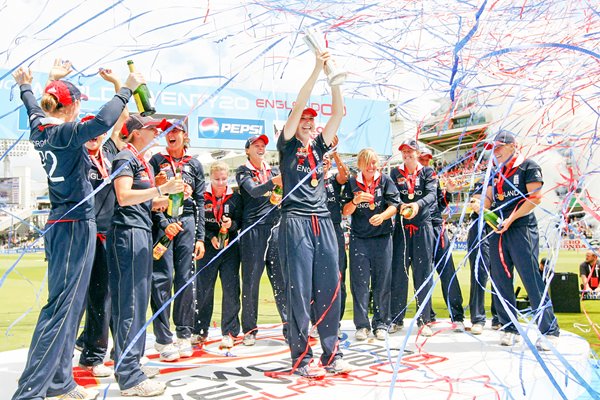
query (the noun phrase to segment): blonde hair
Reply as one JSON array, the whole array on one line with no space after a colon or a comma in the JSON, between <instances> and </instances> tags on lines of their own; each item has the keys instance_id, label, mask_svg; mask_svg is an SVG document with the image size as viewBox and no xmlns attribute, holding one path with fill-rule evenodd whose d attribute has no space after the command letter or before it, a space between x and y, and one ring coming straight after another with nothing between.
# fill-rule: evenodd
<instances>
[{"instance_id":1,"label":"blonde hair","mask_svg":"<svg viewBox=\"0 0 600 400\"><path fill-rule=\"evenodd\" d=\"M223 171L227 171L225 172L229 173L229 165L224 162L220 161L216 161L210 165L210 174L212 177L213 172Z\"/></svg>"},{"instance_id":2,"label":"blonde hair","mask_svg":"<svg viewBox=\"0 0 600 400\"><path fill-rule=\"evenodd\" d=\"M41 107L45 112L50 113L55 113L62 108L56 97L51 94L47 93L44 93L43 95L40 103Z\"/></svg>"},{"instance_id":3,"label":"blonde hair","mask_svg":"<svg viewBox=\"0 0 600 400\"><path fill-rule=\"evenodd\" d=\"M365 169L371 162L375 161L379 167L379 157L373 148L366 148L361 150L358 154L357 159L357 166L361 171Z\"/></svg>"},{"instance_id":4,"label":"blonde hair","mask_svg":"<svg viewBox=\"0 0 600 400\"><path fill-rule=\"evenodd\" d=\"M41 100L40 104L45 113L53 117L57 117L62 119L66 121L73 121L77 118L75 106L76 108L79 100L75 101L68 106L64 106L60 104L56 97L48 93L44 93Z\"/></svg>"}]
</instances>

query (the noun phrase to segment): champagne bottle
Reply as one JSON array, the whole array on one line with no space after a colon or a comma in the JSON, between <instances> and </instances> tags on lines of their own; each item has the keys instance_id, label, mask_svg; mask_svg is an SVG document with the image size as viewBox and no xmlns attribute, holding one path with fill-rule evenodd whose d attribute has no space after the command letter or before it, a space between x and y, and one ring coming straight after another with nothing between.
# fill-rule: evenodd
<instances>
[{"instance_id":1,"label":"champagne bottle","mask_svg":"<svg viewBox=\"0 0 600 400\"><path fill-rule=\"evenodd\" d=\"M164 254L168 249L172 242L173 238L166 234L164 234L156 243L153 248L153 256L154 260L159 260Z\"/></svg>"},{"instance_id":2,"label":"champagne bottle","mask_svg":"<svg viewBox=\"0 0 600 400\"><path fill-rule=\"evenodd\" d=\"M401 212L401 215L405 218L409 218L412 216L413 212L413 208L409 206L409 207L404 208Z\"/></svg>"},{"instance_id":3,"label":"champagne bottle","mask_svg":"<svg viewBox=\"0 0 600 400\"><path fill-rule=\"evenodd\" d=\"M499 226L502 222L502 220L497 214L490 210L484 208L483 213L483 217L485 222L493 229L497 231Z\"/></svg>"},{"instance_id":4,"label":"champagne bottle","mask_svg":"<svg viewBox=\"0 0 600 400\"><path fill-rule=\"evenodd\" d=\"M270 202L274 205L278 205L281 203L283 195L283 189L280 185L275 185L274 189L272 190L270 198Z\"/></svg>"},{"instance_id":5,"label":"champagne bottle","mask_svg":"<svg viewBox=\"0 0 600 400\"><path fill-rule=\"evenodd\" d=\"M155 114L156 110L152 99L151 94L146 84L141 84L133 93L134 99L136 103L139 113L143 116L149 116ZM134 64L132 60L128 60L127 62L130 72L135 72Z\"/></svg>"},{"instance_id":6,"label":"champagne bottle","mask_svg":"<svg viewBox=\"0 0 600 400\"><path fill-rule=\"evenodd\" d=\"M229 238L228 229L221 226L218 233L217 237L218 243L218 249L220 250L224 248L228 245Z\"/></svg>"},{"instance_id":7,"label":"champagne bottle","mask_svg":"<svg viewBox=\"0 0 600 400\"><path fill-rule=\"evenodd\" d=\"M169 194L169 198L167 212L170 216L174 218L178 218L183 212L184 192L183 192ZM176 170L175 179L182 179L181 172L179 166Z\"/></svg>"}]
</instances>

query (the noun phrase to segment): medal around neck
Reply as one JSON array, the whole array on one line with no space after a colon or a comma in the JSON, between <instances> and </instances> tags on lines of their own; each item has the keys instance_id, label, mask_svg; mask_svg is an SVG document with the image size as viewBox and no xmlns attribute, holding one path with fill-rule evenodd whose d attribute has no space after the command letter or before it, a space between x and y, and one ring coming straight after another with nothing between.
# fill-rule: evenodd
<instances>
[{"instance_id":1,"label":"medal around neck","mask_svg":"<svg viewBox=\"0 0 600 400\"><path fill-rule=\"evenodd\" d=\"M314 28L307 28L304 33L305 33L304 40L308 47L316 54L320 54L327 50L323 33L318 28L312 27ZM347 72L340 69L336 66L334 61L331 58L330 62L325 64L324 69L330 86L342 85L345 81L347 76Z\"/></svg>"}]
</instances>

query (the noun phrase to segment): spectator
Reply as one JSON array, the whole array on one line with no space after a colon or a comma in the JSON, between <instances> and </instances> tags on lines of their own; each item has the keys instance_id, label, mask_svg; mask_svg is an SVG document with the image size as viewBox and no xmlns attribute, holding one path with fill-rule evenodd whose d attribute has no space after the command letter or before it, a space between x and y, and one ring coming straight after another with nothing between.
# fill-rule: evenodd
<instances>
[{"instance_id":1,"label":"spectator","mask_svg":"<svg viewBox=\"0 0 600 400\"><path fill-rule=\"evenodd\" d=\"M600 292L599 281L600 283L600 266L598 263L598 257L593 250L586 251L586 253L584 262L580 264L579 269L582 282L582 286L584 291L589 291Z\"/></svg>"}]
</instances>

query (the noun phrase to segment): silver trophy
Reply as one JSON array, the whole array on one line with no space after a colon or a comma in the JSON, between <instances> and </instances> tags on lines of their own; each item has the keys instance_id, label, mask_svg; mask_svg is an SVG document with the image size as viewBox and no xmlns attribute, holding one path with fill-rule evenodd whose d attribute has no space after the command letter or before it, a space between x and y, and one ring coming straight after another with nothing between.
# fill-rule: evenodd
<instances>
[{"instance_id":1,"label":"silver trophy","mask_svg":"<svg viewBox=\"0 0 600 400\"><path fill-rule=\"evenodd\" d=\"M306 28L305 33L304 40L308 47L316 54L320 54L327 50L323 33L317 28ZM330 61L325 64L324 69L330 86L334 86L343 84L346 81L347 71L339 70L331 58Z\"/></svg>"}]
</instances>

